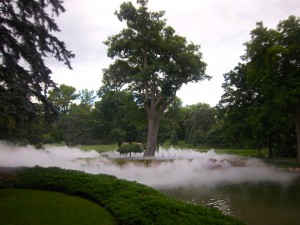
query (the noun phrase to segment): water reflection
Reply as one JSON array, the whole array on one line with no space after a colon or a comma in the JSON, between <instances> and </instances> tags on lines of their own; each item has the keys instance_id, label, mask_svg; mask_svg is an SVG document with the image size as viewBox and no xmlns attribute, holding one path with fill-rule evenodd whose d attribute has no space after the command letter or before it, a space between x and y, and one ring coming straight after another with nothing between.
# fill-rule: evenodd
<instances>
[{"instance_id":1,"label":"water reflection","mask_svg":"<svg viewBox=\"0 0 300 225\"><path fill-rule=\"evenodd\" d=\"M187 186L183 186L176 188L165 188L160 190L171 196L190 203L216 207L226 214L238 217L249 225L264 225L268 224L277 225L299 225L300 217L300 175L296 179L291 182L286 183L270 182L254 182L228 183L224 183L212 186Z\"/></svg>"}]
</instances>

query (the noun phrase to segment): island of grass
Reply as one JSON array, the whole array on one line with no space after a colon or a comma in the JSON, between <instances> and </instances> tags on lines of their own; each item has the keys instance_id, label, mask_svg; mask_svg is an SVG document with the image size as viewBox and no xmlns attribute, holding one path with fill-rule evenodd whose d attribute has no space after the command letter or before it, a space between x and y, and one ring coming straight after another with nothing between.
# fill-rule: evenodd
<instances>
[{"instance_id":1,"label":"island of grass","mask_svg":"<svg viewBox=\"0 0 300 225\"><path fill-rule=\"evenodd\" d=\"M133 182L118 179L112 176L106 175L94 175L76 171L67 170L56 168L46 168L36 167L34 168L2 168L0 172L0 188L3 189L11 188L36 189L61 192L66 194L79 196L91 200L105 208L115 217L119 224L130 225L170 225L174 224L189 225L195 225L199 224L208 225L242 225L242 222L232 217L225 215L217 209L194 205L170 198L159 192L149 187Z\"/></svg>"}]
</instances>

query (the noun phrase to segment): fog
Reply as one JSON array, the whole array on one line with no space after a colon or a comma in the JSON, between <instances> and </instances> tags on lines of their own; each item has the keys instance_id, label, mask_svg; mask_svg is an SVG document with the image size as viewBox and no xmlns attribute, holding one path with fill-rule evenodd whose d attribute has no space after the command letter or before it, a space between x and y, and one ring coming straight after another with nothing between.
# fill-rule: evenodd
<instances>
[{"instance_id":1,"label":"fog","mask_svg":"<svg viewBox=\"0 0 300 225\"><path fill-rule=\"evenodd\" d=\"M119 178L137 182L157 188L174 186L215 185L219 183L236 183L246 181L266 181L287 183L293 179L293 174L276 170L267 166L261 160L250 158L242 158L237 156L222 154L217 154L212 150L205 153L202 153L187 149L179 150L173 148L167 149L160 148L156 155L157 160L146 163L145 159L140 155L134 155L124 163L121 163L116 159L120 157L116 151L103 153L101 154L95 151L82 151L78 148L72 148L64 146L47 146L43 149L38 150L31 146L22 147L13 145L5 142L0 142L0 167L17 167L21 166L32 167L37 165L44 167L57 167L82 171L89 173L96 174L102 173L112 175Z\"/></svg>"}]
</instances>

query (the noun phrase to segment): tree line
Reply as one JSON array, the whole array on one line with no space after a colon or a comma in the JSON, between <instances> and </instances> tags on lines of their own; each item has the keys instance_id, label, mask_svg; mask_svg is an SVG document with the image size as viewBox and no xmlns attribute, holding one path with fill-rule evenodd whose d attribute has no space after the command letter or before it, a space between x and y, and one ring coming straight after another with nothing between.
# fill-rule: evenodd
<instances>
[{"instance_id":1,"label":"tree line","mask_svg":"<svg viewBox=\"0 0 300 225\"><path fill-rule=\"evenodd\" d=\"M71 146L83 144L88 144L126 142L138 142L145 143L147 139L147 117L143 107L138 105L133 94L127 91L110 91L104 93L101 89L97 92L90 90L78 90L71 86L61 84L57 89L53 89L49 91L48 99L52 104L58 113L58 118L50 124L44 123L45 118L43 112L35 118L35 122L25 129L24 132L29 131L25 136L23 131L19 138L34 144L45 143L64 143ZM158 144L162 144L166 141L176 137L177 142L172 142L175 146L179 140L184 140L188 144L194 145L215 144L215 141L209 135L210 129L217 119L217 113L216 109L207 104L203 103L187 106L183 106L180 99L176 98L173 102L166 110L164 118L162 120L158 136Z\"/></svg>"},{"instance_id":2,"label":"tree line","mask_svg":"<svg viewBox=\"0 0 300 225\"><path fill-rule=\"evenodd\" d=\"M118 143L120 146L123 141L129 143L133 142L146 143L147 139L147 118L143 107L138 105L133 94L127 91L111 91L103 93L102 88L96 92L92 90L76 90L74 87L62 84L56 89L51 90L48 97L57 111L59 116L57 120L50 124L44 123L45 118L42 112L31 125L24 130L19 138L23 143L30 143L38 145L49 143L59 143L71 146L89 144L101 144ZM249 112L248 103L247 107L240 105L235 109L236 105L224 106L227 94L224 94L223 98L217 106L213 107L205 103L201 103L183 106L182 102L177 96L171 105L166 110L165 115L161 122L158 134L158 145L161 145L167 141L176 147L179 141L184 142L187 147L204 146L228 148L240 148L261 149L268 146L268 136L260 136L266 139L258 139L252 132L249 123L254 125L258 117L254 114ZM296 157L296 141L294 128L291 119L289 128L287 122L281 125L276 132L277 138L273 140L272 152L277 156L283 156ZM278 133L279 129L283 133ZM30 130L26 135L24 133Z\"/></svg>"}]
</instances>

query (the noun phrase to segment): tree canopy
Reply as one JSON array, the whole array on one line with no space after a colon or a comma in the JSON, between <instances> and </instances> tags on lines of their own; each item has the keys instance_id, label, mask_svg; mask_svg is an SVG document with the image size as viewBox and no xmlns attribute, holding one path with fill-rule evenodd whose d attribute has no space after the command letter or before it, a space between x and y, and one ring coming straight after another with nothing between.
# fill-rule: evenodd
<instances>
[{"instance_id":1,"label":"tree canopy","mask_svg":"<svg viewBox=\"0 0 300 225\"><path fill-rule=\"evenodd\" d=\"M104 71L103 82L105 87L111 90L117 90L124 88L131 91L141 103L147 112L148 120L148 132L147 147L144 155L154 155L155 149L157 142L157 136L160 120L168 105L174 100L176 93L182 85L191 82L197 82L210 77L205 74L206 65L202 60L202 55L200 51L200 46L192 43L188 43L184 37L177 35L172 27L166 25L166 20L161 18L164 16L164 11L154 12L149 11L147 7L147 0L138 0L139 7L137 8L130 2L121 4L120 10L115 13L120 21L126 22L127 27L123 29L120 33L109 37L105 43L108 47L108 56L116 60Z\"/></svg>"},{"instance_id":2,"label":"tree canopy","mask_svg":"<svg viewBox=\"0 0 300 225\"><path fill-rule=\"evenodd\" d=\"M38 1L32 0L18 0L14 1L8 0L0 0L0 101L1 125L0 138L8 138L12 136L16 136L20 129L24 129L40 111L35 103L42 103L48 119L55 114L55 110L48 101L46 95L49 88L57 87L50 77L51 71L45 64L45 58L50 56L62 62L71 68L70 59L75 56L66 49L65 43L61 41L53 35L56 32L60 31L54 20L59 14L65 11L61 1L57 0L42 0Z\"/></svg>"},{"instance_id":3,"label":"tree canopy","mask_svg":"<svg viewBox=\"0 0 300 225\"><path fill-rule=\"evenodd\" d=\"M288 19L279 22L277 29L270 29L264 26L262 22L258 22L256 28L251 31L251 40L245 44L246 48L245 54L242 57L244 64L240 64L235 70L225 75L225 93L222 97L221 104L227 109L225 124L231 124L230 127L244 137L249 136L256 139L256 144L260 146L267 142L269 149L269 157L273 156L272 149L275 143L278 145L284 145L284 148L292 148L283 144L285 140L289 140L294 136L298 143L298 159L300 162L300 59L300 18L291 15ZM296 129L296 133L290 131Z\"/></svg>"}]
</instances>

